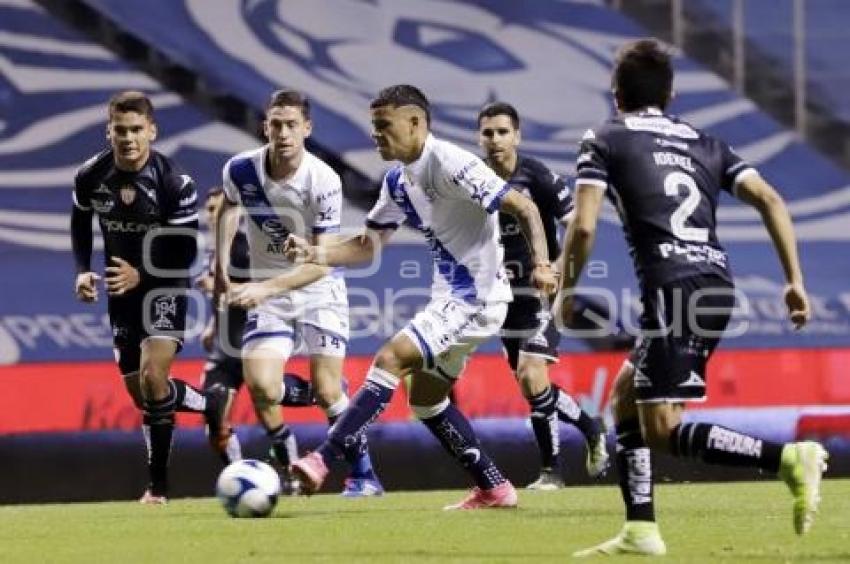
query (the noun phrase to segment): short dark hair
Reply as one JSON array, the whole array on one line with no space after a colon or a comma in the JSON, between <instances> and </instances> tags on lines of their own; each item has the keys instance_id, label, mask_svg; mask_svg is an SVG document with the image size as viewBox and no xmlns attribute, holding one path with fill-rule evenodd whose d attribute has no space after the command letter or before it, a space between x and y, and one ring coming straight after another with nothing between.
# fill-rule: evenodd
<instances>
[{"instance_id":1,"label":"short dark hair","mask_svg":"<svg viewBox=\"0 0 850 564\"><path fill-rule=\"evenodd\" d=\"M208 199L224 194L223 186L212 186L208 191L206 197Z\"/></svg>"},{"instance_id":2,"label":"short dark hair","mask_svg":"<svg viewBox=\"0 0 850 564\"><path fill-rule=\"evenodd\" d=\"M617 53L612 79L612 86L616 93L622 111L633 111L653 105L664 110L671 98L673 75L670 53L661 43L654 39L646 38L624 45Z\"/></svg>"},{"instance_id":3,"label":"short dark hair","mask_svg":"<svg viewBox=\"0 0 850 564\"><path fill-rule=\"evenodd\" d=\"M511 120L513 127L518 130L520 125L520 119L517 110L511 104L504 102L493 102L485 105L480 111L478 115L478 125L480 126L483 118L488 117L493 117L501 115L507 115Z\"/></svg>"},{"instance_id":4,"label":"short dark hair","mask_svg":"<svg viewBox=\"0 0 850 564\"><path fill-rule=\"evenodd\" d=\"M309 121L311 118L310 103L307 97L302 93L298 91L286 89L280 89L271 94L266 110L267 111L274 107L296 107L300 108L304 119Z\"/></svg>"},{"instance_id":5,"label":"short dark hair","mask_svg":"<svg viewBox=\"0 0 850 564\"><path fill-rule=\"evenodd\" d=\"M372 109L384 106L390 106L397 107L409 105L413 105L422 109L426 115L426 122L430 126L431 117L430 112L430 104L427 98L421 90L414 86L405 84L401 84L392 86L382 89L372 101L369 107Z\"/></svg>"},{"instance_id":6,"label":"short dark hair","mask_svg":"<svg viewBox=\"0 0 850 564\"><path fill-rule=\"evenodd\" d=\"M148 96L140 91L128 90L115 93L109 100L108 109L108 115L111 120L113 113L125 113L134 112L142 115L152 122L154 121L154 108L152 103Z\"/></svg>"}]
</instances>

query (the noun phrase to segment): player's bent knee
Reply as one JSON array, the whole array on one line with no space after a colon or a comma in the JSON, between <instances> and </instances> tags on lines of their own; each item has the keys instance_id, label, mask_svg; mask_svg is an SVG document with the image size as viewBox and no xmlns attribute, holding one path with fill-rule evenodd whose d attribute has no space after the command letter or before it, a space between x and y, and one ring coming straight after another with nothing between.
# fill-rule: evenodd
<instances>
[{"instance_id":1,"label":"player's bent knee","mask_svg":"<svg viewBox=\"0 0 850 564\"><path fill-rule=\"evenodd\" d=\"M616 422L637 417L634 388L633 383L634 369L629 363L624 363L615 380L612 388L610 401Z\"/></svg>"},{"instance_id":2,"label":"player's bent knee","mask_svg":"<svg viewBox=\"0 0 850 564\"><path fill-rule=\"evenodd\" d=\"M336 386L326 386L321 388L318 386L314 386L314 393L316 402L322 407L327 407L332 405L338 401L343 394L341 386L337 384Z\"/></svg>"},{"instance_id":3,"label":"player's bent knee","mask_svg":"<svg viewBox=\"0 0 850 564\"><path fill-rule=\"evenodd\" d=\"M670 430L654 425L642 425L642 434L646 443L652 450L661 451L665 451L669 450L669 442Z\"/></svg>"},{"instance_id":4,"label":"player's bent knee","mask_svg":"<svg viewBox=\"0 0 850 564\"><path fill-rule=\"evenodd\" d=\"M642 434L649 447L655 450L664 451L668 451L670 436L673 430L680 421L680 412L676 406L668 404L642 406L641 419L641 426Z\"/></svg>"},{"instance_id":5,"label":"player's bent knee","mask_svg":"<svg viewBox=\"0 0 850 564\"><path fill-rule=\"evenodd\" d=\"M516 376L525 397L530 397L537 396L545 391L550 385L550 381L548 376L547 365L545 361L541 359L526 360L521 360L517 369Z\"/></svg>"},{"instance_id":6,"label":"player's bent knee","mask_svg":"<svg viewBox=\"0 0 850 564\"><path fill-rule=\"evenodd\" d=\"M420 421L429 419L435 417L444 411L449 405L449 399L446 397L441 401L433 405L417 405L411 402L409 405L412 413Z\"/></svg>"},{"instance_id":7,"label":"player's bent knee","mask_svg":"<svg viewBox=\"0 0 850 564\"><path fill-rule=\"evenodd\" d=\"M253 381L247 385L254 406L259 409L263 409L279 404L281 393L281 389L275 389L271 386L265 386Z\"/></svg>"},{"instance_id":8,"label":"player's bent knee","mask_svg":"<svg viewBox=\"0 0 850 564\"><path fill-rule=\"evenodd\" d=\"M377 353L374 360L374 364L376 367L394 374L398 374L402 371L403 365L401 358L397 354L391 344L387 344Z\"/></svg>"}]
</instances>

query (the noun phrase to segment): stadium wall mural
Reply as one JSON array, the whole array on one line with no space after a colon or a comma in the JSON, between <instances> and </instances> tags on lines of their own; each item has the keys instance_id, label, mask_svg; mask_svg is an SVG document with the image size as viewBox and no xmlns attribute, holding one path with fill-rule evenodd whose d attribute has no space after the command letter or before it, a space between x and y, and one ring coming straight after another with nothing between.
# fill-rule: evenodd
<instances>
[{"instance_id":1,"label":"stadium wall mural","mask_svg":"<svg viewBox=\"0 0 850 564\"><path fill-rule=\"evenodd\" d=\"M523 117L523 148L560 173L570 176L578 140L586 129L606 118L612 110L606 85L614 50L626 40L643 34L633 23L608 10L582 2L537 3L531 11L508 0L455 2L306 0L176 0L149 0L142 12L126 1L86 0L93 7L205 77L211 86L261 108L269 91L283 84L307 92L315 106L315 141L377 181L383 169L368 137L368 100L382 85L407 81L420 85L434 103L434 133L475 151L475 117L481 104L498 98L515 103ZM4 273L0 307L0 435L136 429L138 417L123 394L111 358L111 337L103 303L90 308L73 300L68 219L71 183L76 166L103 146L103 103L114 90L131 87L151 93L162 132L155 146L181 163L203 189L217 184L225 158L257 143L249 134L210 119L147 77L60 23L29 0L0 0L0 250ZM850 230L850 177L735 93L722 80L686 58L678 56L675 113L734 144L786 196L799 233L802 260L814 308L813 322L799 334L786 322L781 297L780 270L757 214L727 199L719 209L720 235L730 254L737 285L744 295L732 325L740 334L725 341L710 370L710 401L691 412L720 414L719 420L744 425L755 409L769 411L772 437L784 440L801 436L836 437L843 449L850 443L850 380L845 375L850 347ZM347 370L353 386L359 385L373 351L425 300L431 275L424 246L392 245L378 265L348 272L353 333ZM592 299L611 307L610 334L626 335L637 317L637 293L614 209L606 209L594 256L599 266L586 285ZM494 342L488 343L470 367L457 398L476 417L510 418L521 434L526 410ZM552 375L594 411L604 413L607 388L625 352L597 352L594 338L564 338L562 361ZM199 374L202 354L195 331L177 368L185 375ZM385 419L400 423L410 417L399 397ZM252 424L247 398L242 397L236 411L240 423ZM317 422L320 414L292 412L292 421ZM51 407L35 411L26 408L37 394ZM208 312L200 305L191 314L201 324Z\"/></svg>"}]
</instances>

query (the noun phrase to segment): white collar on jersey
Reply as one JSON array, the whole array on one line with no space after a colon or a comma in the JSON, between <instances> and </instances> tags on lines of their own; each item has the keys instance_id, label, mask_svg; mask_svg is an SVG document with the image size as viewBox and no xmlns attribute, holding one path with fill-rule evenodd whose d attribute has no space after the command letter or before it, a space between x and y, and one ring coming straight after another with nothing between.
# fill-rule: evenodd
<instances>
[{"instance_id":1,"label":"white collar on jersey","mask_svg":"<svg viewBox=\"0 0 850 564\"><path fill-rule=\"evenodd\" d=\"M304 192L308 174L308 161L311 155L305 148L301 162L295 172L287 180L277 180L270 177L267 172L265 166L267 159L269 146L265 145L263 149L261 157L262 167L262 178L280 186L287 186L298 192Z\"/></svg>"},{"instance_id":2,"label":"white collar on jersey","mask_svg":"<svg viewBox=\"0 0 850 564\"><path fill-rule=\"evenodd\" d=\"M435 143L435 138L430 132L427 136L421 153L417 160L404 166L405 171L410 175L417 175L421 172L425 165L425 163L433 150Z\"/></svg>"}]
</instances>

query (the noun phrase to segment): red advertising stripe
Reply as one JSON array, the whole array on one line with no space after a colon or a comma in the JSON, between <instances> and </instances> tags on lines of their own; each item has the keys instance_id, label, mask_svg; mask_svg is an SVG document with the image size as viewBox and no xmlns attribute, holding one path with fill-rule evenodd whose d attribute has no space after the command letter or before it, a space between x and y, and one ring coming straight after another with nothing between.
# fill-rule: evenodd
<instances>
[{"instance_id":1,"label":"red advertising stripe","mask_svg":"<svg viewBox=\"0 0 850 564\"><path fill-rule=\"evenodd\" d=\"M54 363L14 365L0 368L0 433L17 433L138 428L140 418L123 388L122 382L113 363ZM850 405L850 382L845 367L850 366L850 349L749 350L747 351L721 351L716 354L709 367L709 400L692 408L757 407L804 405ZM501 355L475 355L455 392L464 412L475 417L500 416L527 416L528 408ZM612 381L625 357L623 353L566 354L552 370L552 378L584 405L597 410L604 409ZM359 388L372 360L366 357L349 357L345 369L353 391ZM175 363L174 374L193 383L198 383L203 365L201 360L182 360ZM291 422L324 422L324 416L318 408L285 409L285 418ZM233 421L238 424L255 423L249 398L244 392L239 395L233 411ZM411 417L402 391L397 394L382 420L407 420ZM294 359L286 369L306 375L307 365L303 359ZM200 417L189 414L180 414L180 425L201 425Z\"/></svg>"}]
</instances>

